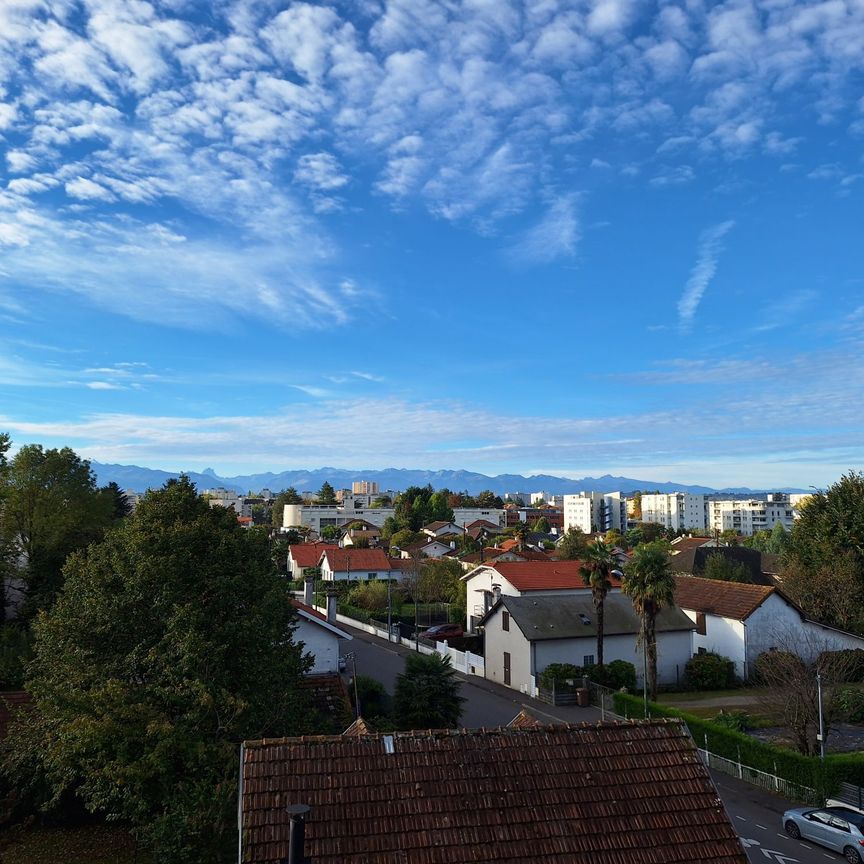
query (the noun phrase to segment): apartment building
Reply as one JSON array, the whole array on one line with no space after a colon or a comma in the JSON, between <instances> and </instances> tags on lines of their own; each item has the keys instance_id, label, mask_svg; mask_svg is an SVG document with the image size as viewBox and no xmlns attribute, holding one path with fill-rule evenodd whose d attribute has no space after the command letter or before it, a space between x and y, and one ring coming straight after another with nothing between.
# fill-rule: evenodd
<instances>
[{"instance_id":1,"label":"apartment building","mask_svg":"<svg viewBox=\"0 0 864 864\"><path fill-rule=\"evenodd\" d=\"M641 496L642 521L660 524L670 530L704 530L707 524L706 505L706 496L679 492L663 494L645 494Z\"/></svg>"},{"instance_id":2,"label":"apartment building","mask_svg":"<svg viewBox=\"0 0 864 864\"><path fill-rule=\"evenodd\" d=\"M284 506L283 517L284 528L297 527L306 527L318 533L324 528L330 526L341 527L359 519L365 520L380 529L388 517L395 515L395 508L374 508L355 505L355 500L353 496L343 504L328 505L288 504Z\"/></svg>"},{"instance_id":3,"label":"apartment building","mask_svg":"<svg viewBox=\"0 0 864 864\"><path fill-rule=\"evenodd\" d=\"M614 529L623 533L627 529L627 506L625 497L619 492L600 493L583 491L577 494L563 496L564 523L563 527L565 532L572 527L577 527L585 533L604 532Z\"/></svg>"},{"instance_id":4,"label":"apartment building","mask_svg":"<svg viewBox=\"0 0 864 864\"><path fill-rule=\"evenodd\" d=\"M707 507L708 530L715 531L733 530L747 537L759 531L772 529L778 523L782 524L787 531L792 529L794 518L794 510L788 495L781 493L768 494L766 500L749 499L745 500L708 500Z\"/></svg>"}]
</instances>

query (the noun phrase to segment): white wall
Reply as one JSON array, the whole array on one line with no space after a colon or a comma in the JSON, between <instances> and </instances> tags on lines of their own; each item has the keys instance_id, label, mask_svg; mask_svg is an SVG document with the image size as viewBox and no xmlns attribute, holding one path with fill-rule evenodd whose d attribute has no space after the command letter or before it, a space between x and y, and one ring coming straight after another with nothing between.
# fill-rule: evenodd
<instances>
[{"instance_id":1,"label":"white wall","mask_svg":"<svg viewBox=\"0 0 864 864\"><path fill-rule=\"evenodd\" d=\"M488 521L501 527L506 526L506 511L502 509L490 508L453 508L454 517L452 522L461 527L469 524L480 519Z\"/></svg>"},{"instance_id":2,"label":"white wall","mask_svg":"<svg viewBox=\"0 0 864 864\"><path fill-rule=\"evenodd\" d=\"M484 648L485 678L504 685L504 651L510 652L511 658L511 678L509 686L518 691L530 694L532 683L531 658L531 646L513 619L510 619L509 632L501 630L502 616L500 611L490 619L485 631Z\"/></svg>"},{"instance_id":3,"label":"white wall","mask_svg":"<svg viewBox=\"0 0 864 864\"><path fill-rule=\"evenodd\" d=\"M302 641L304 645L303 651L314 656L315 662L310 674L338 672L338 659L340 652L340 639L324 628L298 615L298 625L294 635L294 642Z\"/></svg>"},{"instance_id":4,"label":"white wall","mask_svg":"<svg viewBox=\"0 0 864 864\"><path fill-rule=\"evenodd\" d=\"M745 631L745 624L739 621L715 615L705 614L705 625L706 633L702 635L693 630L693 652L696 653L701 648L728 658L735 663L735 674L742 678L746 678ZM692 610L682 609L696 623L696 612Z\"/></svg>"}]
</instances>

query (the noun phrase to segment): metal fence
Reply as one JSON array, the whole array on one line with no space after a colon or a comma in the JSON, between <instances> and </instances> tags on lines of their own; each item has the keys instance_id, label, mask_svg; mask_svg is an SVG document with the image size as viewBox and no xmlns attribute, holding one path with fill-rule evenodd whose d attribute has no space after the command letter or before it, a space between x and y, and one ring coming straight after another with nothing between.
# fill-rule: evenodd
<instances>
[{"instance_id":1,"label":"metal fence","mask_svg":"<svg viewBox=\"0 0 864 864\"><path fill-rule=\"evenodd\" d=\"M738 761L728 759L713 753L703 748L699 748L700 755L707 767L716 770L763 789L782 796L791 800L813 805L821 804L822 800L816 790L794 783L779 776L745 765Z\"/></svg>"}]
</instances>

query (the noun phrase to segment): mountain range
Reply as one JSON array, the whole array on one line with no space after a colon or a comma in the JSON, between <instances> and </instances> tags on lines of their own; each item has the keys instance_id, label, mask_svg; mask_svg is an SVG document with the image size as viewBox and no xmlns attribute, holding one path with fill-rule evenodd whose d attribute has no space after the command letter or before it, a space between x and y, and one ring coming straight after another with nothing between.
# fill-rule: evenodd
<instances>
[{"instance_id":1,"label":"mountain range","mask_svg":"<svg viewBox=\"0 0 864 864\"><path fill-rule=\"evenodd\" d=\"M528 476L509 474L491 476L463 470L442 470L436 471L413 469L353 470L324 467L311 470L295 470L223 477L210 468L202 472L185 472L200 490L222 487L244 493L269 489L275 493L292 486L301 492L317 492L326 480L336 489L351 488L352 481L365 480L377 482L381 490L403 490L410 486L424 486L429 484L436 489L446 488L476 494L487 489L497 494L542 492L559 495L583 491L632 493L637 490L667 492L679 491L700 494L724 493L734 495L758 494L762 491L741 487L718 489L704 486L655 481L608 475L575 479L542 474ZM162 486L167 480L179 477L179 473L142 467L90 462L100 485L115 481L121 488L139 491ZM793 489L771 491L803 491Z\"/></svg>"}]
</instances>

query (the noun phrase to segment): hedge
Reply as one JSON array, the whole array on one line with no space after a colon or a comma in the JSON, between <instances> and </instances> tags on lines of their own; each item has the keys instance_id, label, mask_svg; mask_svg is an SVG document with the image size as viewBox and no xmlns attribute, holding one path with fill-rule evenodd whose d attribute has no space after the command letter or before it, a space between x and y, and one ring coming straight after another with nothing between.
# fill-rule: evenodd
<instances>
[{"instance_id":1,"label":"hedge","mask_svg":"<svg viewBox=\"0 0 864 864\"><path fill-rule=\"evenodd\" d=\"M697 746L725 758L780 777L796 785L814 789L820 797L828 797L843 781L864 786L864 754L839 754L827 756L823 764L818 757L810 757L760 741L745 734L678 710L649 702L649 717L669 717L683 719ZM620 715L641 719L644 715L643 698L619 692L613 695L614 711Z\"/></svg>"}]
</instances>

